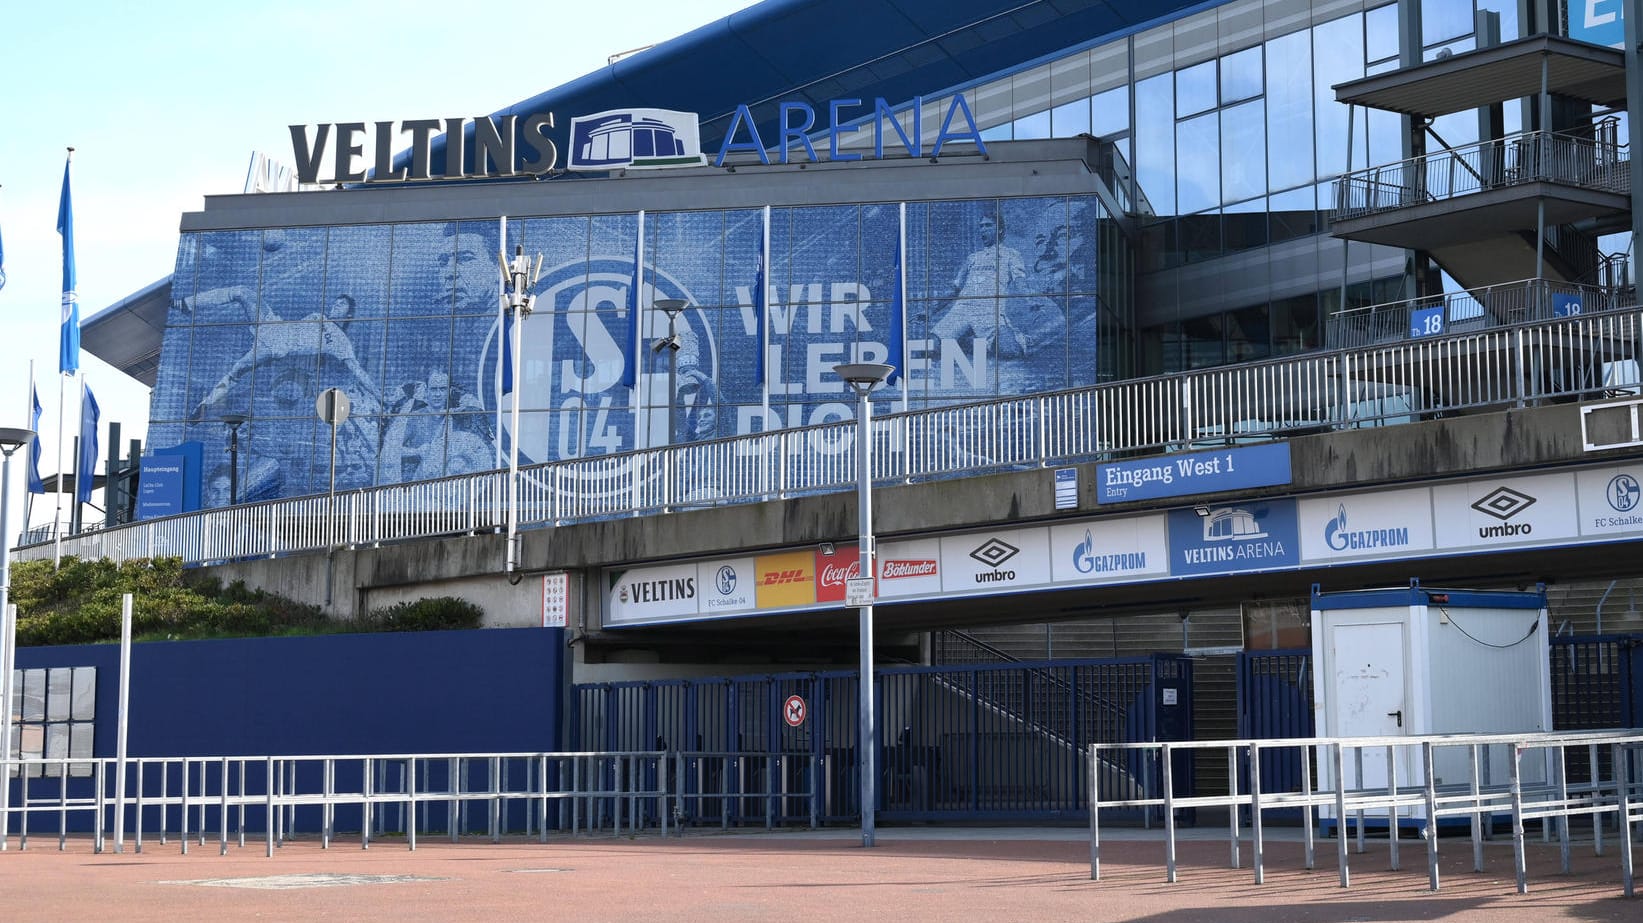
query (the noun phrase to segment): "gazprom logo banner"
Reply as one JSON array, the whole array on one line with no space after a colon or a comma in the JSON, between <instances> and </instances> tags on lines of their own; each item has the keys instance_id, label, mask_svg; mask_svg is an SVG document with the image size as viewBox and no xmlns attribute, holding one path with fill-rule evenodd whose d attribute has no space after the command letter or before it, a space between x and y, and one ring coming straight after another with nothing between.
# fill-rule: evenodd
<instances>
[{"instance_id":1,"label":"gazprom logo banner","mask_svg":"<svg viewBox=\"0 0 1643 923\"><path fill-rule=\"evenodd\" d=\"M1302 558L1308 561L1322 561L1392 557L1430 551L1434 546L1430 492L1426 487L1380 493L1307 499L1300 502L1299 515Z\"/></svg>"},{"instance_id":2,"label":"gazprom logo banner","mask_svg":"<svg viewBox=\"0 0 1643 923\"><path fill-rule=\"evenodd\" d=\"M1618 48L1624 48L1624 14L1625 0L1574 0L1568 5L1569 31L1572 38L1595 44Z\"/></svg>"},{"instance_id":3,"label":"gazprom logo banner","mask_svg":"<svg viewBox=\"0 0 1643 923\"><path fill-rule=\"evenodd\" d=\"M616 169L648 169L705 165L706 159L700 149L699 125L697 113L645 108L608 111L572 119L571 140L566 167L573 171L602 171Z\"/></svg>"},{"instance_id":4,"label":"gazprom logo banner","mask_svg":"<svg viewBox=\"0 0 1643 923\"><path fill-rule=\"evenodd\" d=\"M1167 574L1169 561L1166 521L1164 514L1154 514L1140 517L1060 525L1051 528L1051 567L1054 582L1058 584L1081 583L1104 583Z\"/></svg>"},{"instance_id":5,"label":"gazprom logo banner","mask_svg":"<svg viewBox=\"0 0 1643 923\"><path fill-rule=\"evenodd\" d=\"M1169 511L1171 574L1175 576L1191 576L1277 569L1297 566L1301 562L1295 500L1279 500L1268 502L1250 502L1203 508L1204 515L1192 508Z\"/></svg>"}]
</instances>

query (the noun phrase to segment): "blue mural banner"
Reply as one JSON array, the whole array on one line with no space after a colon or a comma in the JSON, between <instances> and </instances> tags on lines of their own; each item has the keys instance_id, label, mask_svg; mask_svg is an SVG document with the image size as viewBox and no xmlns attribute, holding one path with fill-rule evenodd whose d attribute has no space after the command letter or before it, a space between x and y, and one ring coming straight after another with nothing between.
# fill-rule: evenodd
<instances>
[{"instance_id":1,"label":"blue mural banner","mask_svg":"<svg viewBox=\"0 0 1643 923\"><path fill-rule=\"evenodd\" d=\"M1299 566L1301 561L1296 501L1292 499L1264 502L1242 503L1173 510L1169 514L1170 574L1177 577L1246 572Z\"/></svg>"},{"instance_id":2,"label":"blue mural banner","mask_svg":"<svg viewBox=\"0 0 1643 923\"><path fill-rule=\"evenodd\" d=\"M1097 503L1126 502L1290 484L1292 479L1289 445L1286 441L1268 444L1104 464L1097 467Z\"/></svg>"},{"instance_id":3,"label":"blue mural banner","mask_svg":"<svg viewBox=\"0 0 1643 923\"><path fill-rule=\"evenodd\" d=\"M1573 38L1595 44L1618 48L1624 48L1624 16L1625 0L1583 0L1568 5L1569 34Z\"/></svg>"}]
</instances>

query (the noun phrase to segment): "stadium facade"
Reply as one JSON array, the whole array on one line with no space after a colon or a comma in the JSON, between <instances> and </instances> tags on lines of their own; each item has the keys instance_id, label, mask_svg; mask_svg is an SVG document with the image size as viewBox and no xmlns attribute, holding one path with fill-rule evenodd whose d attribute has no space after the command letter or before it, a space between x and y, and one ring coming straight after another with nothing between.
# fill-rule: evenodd
<instances>
[{"instance_id":1,"label":"stadium facade","mask_svg":"<svg viewBox=\"0 0 1643 923\"><path fill-rule=\"evenodd\" d=\"M293 128L299 173L317 182L375 176L342 188L277 195L209 197L205 212L188 215L171 280L87 323L87 347L154 383L149 444L204 443L203 505L227 503L225 417L242 416L240 501L302 495L327 487L330 439L312 411L319 390L338 386L352 397L353 415L339 435L337 487L360 487L493 468L510 438L507 406L519 395L522 456L537 462L847 418L850 403L829 370L837 361L901 359L902 386L881 392L882 410L913 409L1292 354L1327 346L1325 317L1436 290L1436 264L1405 248L1336 239L1324 227L1336 176L1408 156L1408 117L1336 101L1337 84L1541 32L1542 4L1428 2L1400 3L1304 2L863 5L846 27L823 24L820 3L767 2L487 118L466 121L464 170L448 170L442 120ZM703 167L645 171L613 161L607 140L595 174L560 169L588 163L590 137L571 138L572 123L600 111L695 113ZM525 325L521 386L503 395L494 256L505 232L506 247L544 256L537 315ZM1022 163L1068 156L1018 150L1024 140L1090 138L1077 179ZM660 298L685 299L675 355L635 349L630 305L638 303L640 347L666 334ZM1455 147L1477 141L1490 119L1471 111L1434 120L1428 128ZM164 303L162 342L136 343L120 318ZM1496 107L1494 129L1508 137L1540 116L1530 105ZM474 145L500 125L515 136L511 155ZM394 169L369 154L418 141ZM1591 107L1558 106L1563 122L1592 124ZM345 164L336 154L350 143L363 151ZM724 60L711 74L685 61Z\"/></svg>"}]
</instances>

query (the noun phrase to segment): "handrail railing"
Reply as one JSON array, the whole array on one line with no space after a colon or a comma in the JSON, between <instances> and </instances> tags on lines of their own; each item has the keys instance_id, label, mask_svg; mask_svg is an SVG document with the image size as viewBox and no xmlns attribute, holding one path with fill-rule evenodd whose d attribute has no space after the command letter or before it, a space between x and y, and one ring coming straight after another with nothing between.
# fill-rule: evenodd
<instances>
[{"instance_id":1,"label":"handrail railing","mask_svg":"<svg viewBox=\"0 0 1643 923\"><path fill-rule=\"evenodd\" d=\"M1471 289L1340 310L1331 314L1326 321L1326 342L1337 348L1359 348L1375 344L1545 320L1573 314L1598 313L1636 304L1633 289L1559 281L1545 278L1530 278Z\"/></svg>"},{"instance_id":2,"label":"handrail railing","mask_svg":"<svg viewBox=\"0 0 1643 923\"><path fill-rule=\"evenodd\" d=\"M1351 428L1397 424L1440 415L1559 399L1594 398L1643 389L1637 354L1643 331L1643 312L1631 308L1352 349L1336 349L1251 363L873 418L873 482L912 482ZM852 490L856 486L854 423L847 421L654 449L539 464L520 469L518 523L525 528ZM507 523L507 470L274 501L156 519L64 539L62 553L118 560L178 555L191 564L498 530ZM17 549L20 559L49 557L54 547L43 543Z\"/></svg>"},{"instance_id":3,"label":"handrail railing","mask_svg":"<svg viewBox=\"0 0 1643 923\"><path fill-rule=\"evenodd\" d=\"M1628 149L1601 132L1599 138L1564 132L1530 131L1500 139L1493 139L1344 174L1336 181L1332 221L1351 220L1485 191L1536 182L1548 182L1625 194L1629 192Z\"/></svg>"}]
</instances>

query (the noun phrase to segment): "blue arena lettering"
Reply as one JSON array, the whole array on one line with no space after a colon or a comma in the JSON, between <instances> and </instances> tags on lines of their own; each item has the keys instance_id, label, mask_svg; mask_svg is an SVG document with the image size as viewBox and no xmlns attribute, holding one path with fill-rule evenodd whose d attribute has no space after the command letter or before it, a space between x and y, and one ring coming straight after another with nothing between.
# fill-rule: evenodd
<instances>
[{"instance_id":1,"label":"blue arena lettering","mask_svg":"<svg viewBox=\"0 0 1643 923\"><path fill-rule=\"evenodd\" d=\"M898 139L907 156L915 158L925 156L920 139L922 128L922 98L915 97L908 108L897 111L883 98L874 98L872 121L874 136L873 159L884 159L886 128ZM809 135L817 129L816 109L807 102L782 102L778 107L779 162L785 164L807 157L810 163L822 162ZM928 156L938 157L945 145L971 141L979 154L987 154L987 147L963 94L954 94L948 102L941 126ZM748 105L738 104L712 165L722 168L731 152L745 151L756 154L761 164L770 165L771 157ZM828 161L860 161L865 154L840 150L841 136L866 129L865 123L845 124L846 111L863 105L859 98L829 100L827 110ZM911 131L905 129L898 115L911 115Z\"/></svg>"}]
</instances>

